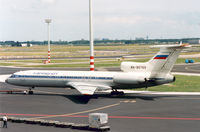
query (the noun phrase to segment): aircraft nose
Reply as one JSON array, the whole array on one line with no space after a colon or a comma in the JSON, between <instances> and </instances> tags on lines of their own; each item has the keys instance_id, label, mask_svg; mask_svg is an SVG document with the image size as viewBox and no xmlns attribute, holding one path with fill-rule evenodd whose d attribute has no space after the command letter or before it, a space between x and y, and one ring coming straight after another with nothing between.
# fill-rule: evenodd
<instances>
[{"instance_id":1,"label":"aircraft nose","mask_svg":"<svg viewBox=\"0 0 200 132\"><path fill-rule=\"evenodd\" d=\"M7 83L9 83L10 76L6 78L5 81Z\"/></svg>"},{"instance_id":2,"label":"aircraft nose","mask_svg":"<svg viewBox=\"0 0 200 132\"><path fill-rule=\"evenodd\" d=\"M4 81L7 83L8 83L8 78Z\"/></svg>"}]
</instances>

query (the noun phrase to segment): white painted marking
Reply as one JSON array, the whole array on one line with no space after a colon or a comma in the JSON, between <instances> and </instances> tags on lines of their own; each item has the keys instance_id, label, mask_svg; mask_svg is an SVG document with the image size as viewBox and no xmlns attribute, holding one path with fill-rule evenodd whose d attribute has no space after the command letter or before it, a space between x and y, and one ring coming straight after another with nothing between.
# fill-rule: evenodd
<instances>
[{"instance_id":1,"label":"white painted marking","mask_svg":"<svg viewBox=\"0 0 200 132\"><path fill-rule=\"evenodd\" d=\"M150 91L141 91L127 90L122 90L118 89L118 91L122 91L126 94L127 93L139 94L152 95L200 95L200 92L164 92ZM105 92L111 92L111 90L106 90L108 91L102 91Z\"/></svg>"},{"instance_id":2,"label":"white painted marking","mask_svg":"<svg viewBox=\"0 0 200 132\"><path fill-rule=\"evenodd\" d=\"M133 100L126 100L122 101L119 102L123 103L135 103L137 101Z\"/></svg>"},{"instance_id":3,"label":"white painted marking","mask_svg":"<svg viewBox=\"0 0 200 132\"><path fill-rule=\"evenodd\" d=\"M135 103L137 101L133 100L132 99L131 103Z\"/></svg>"},{"instance_id":4,"label":"white painted marking","mask_svg":"<svg viewBox=\"0 0 200 132\"><path fill-rule=\"evenodd\" d=\"M200 76L200 74L196 73L186 73L176 72L171 73L174 75L180 75L193 76Z\"/></svg>"}]
</instances>

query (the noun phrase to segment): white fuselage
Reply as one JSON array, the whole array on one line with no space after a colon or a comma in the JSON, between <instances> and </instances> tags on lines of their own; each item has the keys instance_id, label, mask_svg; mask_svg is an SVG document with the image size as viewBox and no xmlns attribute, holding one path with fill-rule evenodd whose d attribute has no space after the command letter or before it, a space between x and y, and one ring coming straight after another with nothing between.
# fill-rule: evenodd
<instances>
[{"instance_id":1,"label":"white fuselage","mask_svg":"<svg viewBox=\"0 0 200 132\"><path fill-rule=\"evenodd\" d=\"M11 75L6 81L7 83L20 86L37 87L69 87L71 86L67 83L72 82L91 83L89 84L108 86L112 88L118 88L123 89L130 88L128 89L135 88L139 88L144 87L146 86L144 78L148 78L149 74L148 73L144 73L122 72L108 72L88 71L57 71L37 70L30 70L28 71L23 71L17 72ZM163 84L163 82L159 82L155 83L155 81L151 83L148 83L148 86L151 86Z\"/></svg>"},{"instance_id":2,"label":"white fuselage","mask_svg":"<svg viewBox=\"0 0 200 132\"><path fill-rule=\"evenodd\" d=\"M99 72L81 71L57 71L35 70L29 70L31 71L26 71L18 72L14 73L7 81L8 83L23 86L29 86L52 87L67 87L69 82L86 82L102 84L102 83L110 85L113 85L113 74L114 76L115 72L110 73L112 74L108 74L105 72Z\"/></svg>"}]
</instances>

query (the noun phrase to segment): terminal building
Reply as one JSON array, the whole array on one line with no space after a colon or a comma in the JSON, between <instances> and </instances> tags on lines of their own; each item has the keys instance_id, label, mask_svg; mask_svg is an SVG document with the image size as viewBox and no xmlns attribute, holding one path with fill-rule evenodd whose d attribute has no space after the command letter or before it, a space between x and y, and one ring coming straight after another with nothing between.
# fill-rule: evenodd
<instances>
[{"instance_id":1,"label":"terminal building","mask_svg":"<svg viewBox=\"0 0 200 132\"><path fill-rule=\"evenodd\" d=\"M189 38L188 43L193 44L200 44L200 39L198 38L193 38L195 39L190 39Z\"/></svg>"}]
</instances>

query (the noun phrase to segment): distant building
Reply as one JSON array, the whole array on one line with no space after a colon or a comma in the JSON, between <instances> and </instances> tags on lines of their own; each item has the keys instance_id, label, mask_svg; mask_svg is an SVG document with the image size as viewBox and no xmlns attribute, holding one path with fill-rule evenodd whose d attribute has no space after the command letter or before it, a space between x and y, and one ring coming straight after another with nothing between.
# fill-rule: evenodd
<instances>
[{"instance_id":1,"label":"distant building","mask_svg":"<svg viewBox=\"0 0 200 132\"><path fill-rule=\"evenodd\" d=\"M20 45L22 46L20 47L32 47L33 45L32 44L24 43Z\"/></svg>"},{"instance_id":2,"label":"distant building","mask_svg":"<svg viewBox=\"0 0 200 132\"><path fill-rule=\"evenodd\" d=\"M149 36L147 34L146 39L147 40L149 40Z\"/></svg>"},{"instance_id":3,"label":"distant building","mask_svg":"<svg viewBox=\"0 0 200 132\"><path fill-rule=\"evenodd\" d=\"M136 37L135 40L146 40L142 37Z\"/></svg>"},{"instance_id":4,"label":"distant building","mask_svg":"<svg viewBox=\"0 0 200 132\"><path fill-rule=\"evenodd\" d=\"M109 38L102 38L102 40L107 41L105 40L109 40Z\"/></svg>"},{"instance_id":5,"label":"distant building","mask_svg":"<svg viewBox=\"0 0 200 132\"><path fill-rule=\"evenodd\" d=\"M27 44L21 44L21 47L27 47Z\"/></svg>"},{"instance_id":6,"label":"distant building","mask_svg":"<svg viewBox=\"0 0 200 132\"><path fill-rule=\"evenodd\" d=\"M13 45L17 43L14 41L5 41L4 43L7 45Z\"/></svg>"},{"instance_id":7,"label":"distant building","mask_svg":"<svg viewBox=\"0 0 200 132\"><path fill-rule=\"evenodd\" d=\"M93 40L97 41L102 40L100 38L96 38Z\"/></svg>"},{"instance_id":8,"label":"distant building","mask_svg":"<svg viewBox=\"0 0 200 132\"><path fill-rule=\"evenodd\" d=\"M193 44L200 44L200 39L198 38L194 39L196 38L188 40L188 43Z\"/></svg>"}]
</instances>

